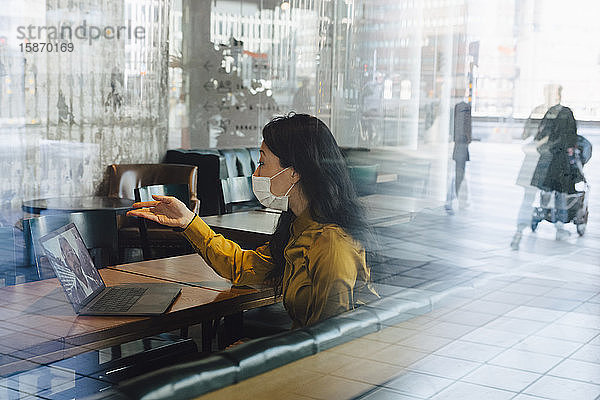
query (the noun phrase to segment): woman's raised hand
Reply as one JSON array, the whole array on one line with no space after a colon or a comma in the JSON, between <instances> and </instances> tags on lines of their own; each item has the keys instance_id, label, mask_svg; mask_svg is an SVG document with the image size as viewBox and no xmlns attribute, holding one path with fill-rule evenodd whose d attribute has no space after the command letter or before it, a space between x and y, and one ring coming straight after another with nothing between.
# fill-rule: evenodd
<instances>
[{"instance_id":1,"label":"woman's raised hand","mask_svg":"<svg viewBox=\"0 0 600 400\"><path fill-rule=\"evenodd\" d=\"M174 197L166 196L152 195L155 201L139 202L133 204L134 210L127 212L127 216L133 216L145 218L164 225L173 227L186 228L195 216L195 213L189 210L184 203Z\"/></svg>"}]
</instances>

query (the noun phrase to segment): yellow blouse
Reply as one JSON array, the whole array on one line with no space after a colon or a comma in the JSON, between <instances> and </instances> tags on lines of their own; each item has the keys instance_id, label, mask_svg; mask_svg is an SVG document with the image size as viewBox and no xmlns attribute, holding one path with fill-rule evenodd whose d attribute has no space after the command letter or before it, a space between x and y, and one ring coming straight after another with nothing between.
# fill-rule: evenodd
<instances>
[{"instance_id":1,"label":"yellow blouse","mask_svg":"<svg viewBox=\"0 0 600 400\"><path fill-rule=\"evenodd\" d=\"M369 281L369 272L366 266L364 248L336 225L319 223L311 219L308 209L293 221L290 228L290 239L284 250L284 255L286 262L283 279L283 303L293 322L292 328L309 325L352 308L355 303L355 285L357 290ZM237 285L264 284L266 275L275 266L268 243L254 250L243 250L235 243L214 232L197 216L183 233L196 250L217 273Z\"/></svg>"}]
</instances>

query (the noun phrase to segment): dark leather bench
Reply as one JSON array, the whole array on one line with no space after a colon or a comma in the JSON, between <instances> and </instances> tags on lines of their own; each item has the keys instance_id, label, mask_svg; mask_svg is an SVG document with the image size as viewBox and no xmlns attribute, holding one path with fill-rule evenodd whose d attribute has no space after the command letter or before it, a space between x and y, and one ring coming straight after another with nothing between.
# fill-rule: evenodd
<instances>
[{"instance_id":1,"label":"dark leather bench","mask_svg":"<svg viewBox=\"0 0 600 400\"><path fill-rule=\"evenodd\" d=\"M191 399L206 393L241 381L327 349L380 330L431 310L431 300L426 292L407 290L362 306L358 308L323 321L313 326L256 339L200 360L175 365L152 372L121 383L119 386L105 393L106 397L117 399Z\"/></svg>"}]
</instances>

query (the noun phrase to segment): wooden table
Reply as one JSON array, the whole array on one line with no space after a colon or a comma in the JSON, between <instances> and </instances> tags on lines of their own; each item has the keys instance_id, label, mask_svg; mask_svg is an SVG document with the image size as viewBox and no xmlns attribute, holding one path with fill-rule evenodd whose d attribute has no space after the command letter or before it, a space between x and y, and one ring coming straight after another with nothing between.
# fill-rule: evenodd
<instances>
[{"instance_id":1,"label":"wooden table","mask_svg":"<svg viewBox=\"0 0 600 400\"><path fill-rule=\"evenodd\" d=\"M243 310L275 302L272 289L262 288L232 288L224 279L216 276L199 255L181 257L130 264L122 269L116 268L107 268L99 271L108 286L126 283L149 283L172 284L182 287L181 294L167 313L153 317L125 317L77 316L66 299L57 279L50 279L1 288L0 293L1 304L0 313L0 377L19 371L37 367L41 364L56 361L89 351L101 349L165 332L212 320L227 315L238 313ZM144 270L152 269L157 278L135 271L140 268ZM219 282L220 288L203 285L201 281ZM198 280L198 284L187 284L186 281Z\"/></svg>"},{"instance_id":2,"label":"wooden table","mask_svg":"<svg viewBox=\"0 0 600 400\"><path fill-rule=\"evenodd\" d=\"M22 203L22 211L32 214L53 213L68 213L95 210L113 210L117 212L123 212L131 208L135 200L120 198L96 196L84 196L80 197L61 197L29 200Z\"/></svg>"},{"instance_id":3,"label":"wooden table","mask_svg":"<svg viewBox=\"0 0 600 400\"><path fill-rule=\"evenodd\" d=\"M244 211L227 214L201 217L215 232L221 234L228 239L232 240L246 248L255 248L269 240L270 236L275 230L280 216L280 212L276 212L261 210L252 210L250 211Z\"/></svg>"}]
</instances>

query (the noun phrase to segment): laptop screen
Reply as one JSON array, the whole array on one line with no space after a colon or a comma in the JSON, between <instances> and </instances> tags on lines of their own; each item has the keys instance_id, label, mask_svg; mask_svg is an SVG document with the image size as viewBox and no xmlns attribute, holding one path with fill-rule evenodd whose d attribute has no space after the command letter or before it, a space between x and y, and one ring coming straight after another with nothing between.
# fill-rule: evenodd
<instances>
[{"instance_id":1,"label":"laptop screen","mask_svg":"<svg viewBox=\"0 0 600 400\"><path fill-rule=\"evenodd\" d=\"M71 223L40 238L39 243L62 286L68 299L72 304L76 313L106 287L97 270L76 226Z\"/></svg>"}]
</instances>

